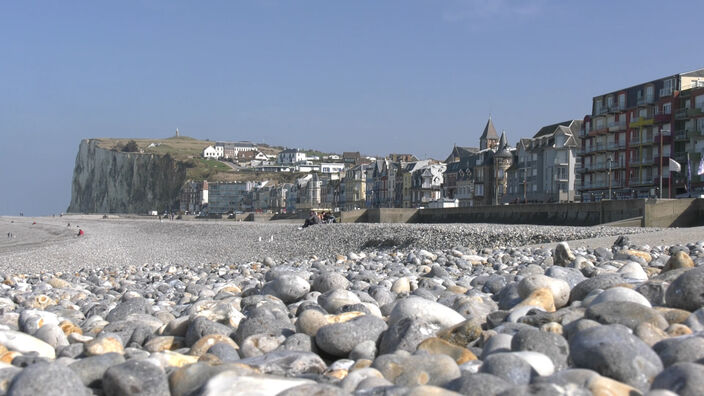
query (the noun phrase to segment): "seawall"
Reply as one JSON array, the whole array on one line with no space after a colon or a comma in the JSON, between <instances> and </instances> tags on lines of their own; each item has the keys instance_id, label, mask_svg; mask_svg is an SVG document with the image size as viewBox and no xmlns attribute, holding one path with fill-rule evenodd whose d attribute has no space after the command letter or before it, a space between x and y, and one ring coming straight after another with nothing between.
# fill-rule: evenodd
<instances>
[{"instance_id":1,"label":"seawall","mask_svg":"<svg viewBox=\"0 0 704 396\"><path fill-rule=\"evenodd\" d=\"M582 203L548 204L530 204L433 209L365 209L342 213L342 223L360 222L365 223L485 223L589 226L605 224L651 227L688 227L704 225L704 199L684 199L656 200L636 199Z\"/></svg>"}]
</instances>

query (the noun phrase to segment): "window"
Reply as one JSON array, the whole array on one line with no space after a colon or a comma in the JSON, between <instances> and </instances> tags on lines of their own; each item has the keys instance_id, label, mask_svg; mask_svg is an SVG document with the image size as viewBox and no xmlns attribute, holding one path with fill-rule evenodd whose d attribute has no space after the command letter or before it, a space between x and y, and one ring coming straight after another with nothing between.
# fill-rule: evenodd
<instances>
[{"instance_id":1,"label":"window","mask_svg":"<svg viewBox=\"0 0 704 396\"><path fill-rule=\"evenodd\" d=\"M695 107L701 110L704 110L704 95L700 95L695 98Z\"/></svg>"},{"instance_id":2,"label":"window","mask_svg":"<svg viewBox=\"0 0 704 396\"><path fill-rule=\"evenodd\" d=\"M619 108L621 109L625 109L626 105L626 98L625 94L621 94L618 96Z\"/></svg>"},{"instance_id":3,"label":"window","mask_svg":"<svg viewBox=\"0 0 704 396\"><path fill-rule=\"evenodd\" d=\"M667 103L663 104L663 113L666 114L671 114L671 103Z\"/></svg>"}]
</instances>

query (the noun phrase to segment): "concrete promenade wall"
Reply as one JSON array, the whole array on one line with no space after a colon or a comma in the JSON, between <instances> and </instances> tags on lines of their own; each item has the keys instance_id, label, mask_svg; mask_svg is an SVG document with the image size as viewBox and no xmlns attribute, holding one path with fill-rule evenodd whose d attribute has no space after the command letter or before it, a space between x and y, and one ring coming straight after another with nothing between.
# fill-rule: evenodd
<instances>
[{"instance_id":1,"label":"concrete promenade wall","mask_svg":"<svg viewBox=\"0 0 704 396\"><path fill-rule=\"evenodd\" d=\"M562 225L585 226L628 221L622 225L635 225L651 227L687 227L704 225L704 199L682 199L660 200L633 199L584 203L544 204L528 204L458 208L428 209L399 209L395 208L365 209L341 213L342 223L364 222L369 223L489 223L512 224Z\"/></svg>"}]
</instances>

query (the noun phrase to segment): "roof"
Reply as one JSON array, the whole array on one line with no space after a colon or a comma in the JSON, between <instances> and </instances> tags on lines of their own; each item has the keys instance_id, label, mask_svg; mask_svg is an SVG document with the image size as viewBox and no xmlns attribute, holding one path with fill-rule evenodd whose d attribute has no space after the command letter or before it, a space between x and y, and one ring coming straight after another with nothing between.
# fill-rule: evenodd
<instances>
[{"instance_id":1,"label":"roof","mask_svg":"<svg viewBox=\"0 0 704 396\"><path fill-rule=\"evenodd\" d=\"M280 152L281 153L297 153L301 150L295 149L285 149Z\"/></svg>"},{"instance_id":2,"label":"roof","mask_svg":"<svg viewBox=\"0 0 704 396\"><path fill-rule=\"evenodd\" d=\"M534 138L540 137L546 135L554 133L559 126L569 127L573 120L567 120L569 121L565 121L558 123L542 127L533 137Z\"/></svg>"},{"instance_id":3,"label":"roof","mask_svg":"<svg viewBox=\"0 0 704 396\"><path fill-rule=\"evenodd\" d=\"M489 118L480 139L494 139L498 140L500 138L499 137L493 124L491 117L489 117Z\"/></svg>"}]
</instances>

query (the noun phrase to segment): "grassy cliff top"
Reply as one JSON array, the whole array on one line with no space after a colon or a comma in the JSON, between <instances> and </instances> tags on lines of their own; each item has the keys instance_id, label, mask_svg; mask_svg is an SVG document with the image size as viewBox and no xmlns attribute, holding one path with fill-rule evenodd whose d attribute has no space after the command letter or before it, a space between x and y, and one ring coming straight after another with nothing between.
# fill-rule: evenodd
<instances>
[{"instance_id":1,"label":"grassy cliff top","mask_svg":"<svg viewBox=\"0 0 704 396\"><path fill-rule=\"evenodd\" d=\"M161 139L113 138L98 138L93 140L97 141L98 147L103 149L120 151L131 141L136 142L138 149L145 154L170 155L176 160L187 164L187 180L207 180L212 182L223 181L257 181L270 180L273 184L292 182L303 174L291 173L262 172L235 171L228 165L220 161L205 159L201 157L203 149L216 143L215 141L201 140L184 136ZM275 155L283 149L282 147L270 146L266 144L255 143L258 149L266 155Z\"/></svg>"},{"instance_id":2,"label":"grassy cliff top","mask_svg":"<svg viewBox=\"0 0 704 396\"><path fill-rule=\"evenodd\" d=\"M202 150L211 145L216 145L214 141L194 139L190 137L181 136L162 139L112 138L101 138L95 139L98 143L98 147L109 150L114 149L120 151L129 141L134 140L138 146L144 153L165 155L167 153L176 159L181 160L197 157L201 157ZM259 150L268 155L274 155L283 149L278 147L271 147L265 144L255 144ZM156 145L153 147L148 147L152 144Z\"/></svg>"}]
</instances>

